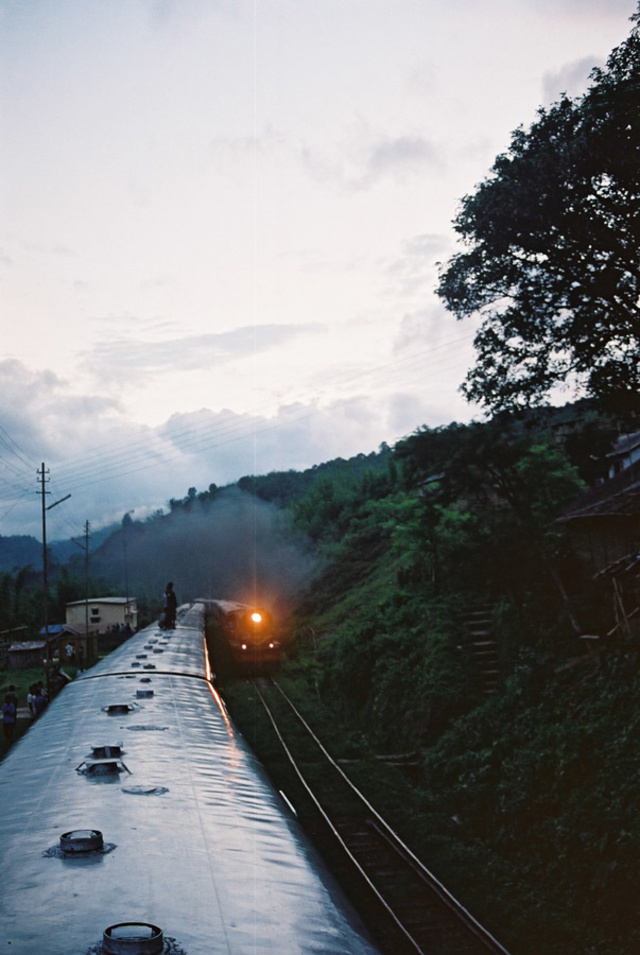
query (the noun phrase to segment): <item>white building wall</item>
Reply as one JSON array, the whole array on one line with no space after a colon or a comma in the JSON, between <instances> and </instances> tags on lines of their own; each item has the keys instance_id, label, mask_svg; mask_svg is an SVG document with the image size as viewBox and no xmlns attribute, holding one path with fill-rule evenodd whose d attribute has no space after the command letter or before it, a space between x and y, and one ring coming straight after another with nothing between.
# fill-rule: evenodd
<instances>
[{"instance_id":1,"label":"white building wall","mask_svg":"<svg viewBox=\"0 0 640 955\"><path fill-rule=\"evenodd\" d=\"M135 599L129 599L128 604L125 598L121 600L114 598L110 600L95 598L88 601L88 611L89 631L104 632L116 626L125 625L128 621L134 631L137 627L137 604ZM72 603L66 606L66 624L84 633L86 617L85 601Z\"/></svg>"}]
</instances>

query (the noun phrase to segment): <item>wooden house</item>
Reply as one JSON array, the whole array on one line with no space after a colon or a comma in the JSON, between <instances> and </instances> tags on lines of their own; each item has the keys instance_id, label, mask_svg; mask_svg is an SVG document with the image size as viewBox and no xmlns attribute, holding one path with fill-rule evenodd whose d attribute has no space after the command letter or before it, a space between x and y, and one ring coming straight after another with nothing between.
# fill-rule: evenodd
<instances>
[{"instance_id":1,"label":"wooden house","mask_svg":"<svg viewBox=\"0 0 640 955\"><path fill-rule=\"evenodd\" d=\"M594 633L584 635L586 639L607 640L640 636L640 459L624 468L611 479L594 488L563 514L561 521L567 529L572 550L579 560L586 578L591 581L592 595L597 605L593 615Z\"/></svg>"},{"instance_id":2,"label":"wooden house","mask_svg":"<svg viewBox=\"0 0 640 955\"><path fill-rule=\"evenodd\" d=\"M572 549L579 559L585 571L593 577L617 561L640 551L640 460L621 471L613 478L595 487L563 514L561 521L567 528Z\"/></svg>"}]
</instances>

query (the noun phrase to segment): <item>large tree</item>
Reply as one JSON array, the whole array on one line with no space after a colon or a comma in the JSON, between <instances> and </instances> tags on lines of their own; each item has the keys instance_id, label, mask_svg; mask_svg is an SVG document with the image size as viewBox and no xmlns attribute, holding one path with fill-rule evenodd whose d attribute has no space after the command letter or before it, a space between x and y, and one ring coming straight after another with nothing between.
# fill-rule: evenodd
<instances>
[{"instance_id":1,"label":"large tree","mask_svg":"<svg viewBox=\"0 0 640 955\"><path fill-rule=\"evenodd\" d=\"M488 178L463 200L454 225L464 247L441 268L438 293L458 319L473 315L481 320L475 340L477 359L462 388L466 395L493 411L540 404L558 384L570 384L619 408L640 409L640 66L639 5L628 40L613 51L604 69L593 70L589 92L574 101L564 96L549 109L541 109L530 129L514 131L509 151L496 159Z\"/></svg>"}]
</instances>

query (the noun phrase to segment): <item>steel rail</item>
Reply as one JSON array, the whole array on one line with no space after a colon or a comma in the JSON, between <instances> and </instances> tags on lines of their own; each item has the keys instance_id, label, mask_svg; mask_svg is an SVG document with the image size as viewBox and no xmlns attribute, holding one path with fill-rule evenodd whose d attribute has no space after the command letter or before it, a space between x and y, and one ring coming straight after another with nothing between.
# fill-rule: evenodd
<instances>
[{"instance_id":1,"label":"steel rail","mask_svg":"<svg viewBox=\"0 0 640 955\"><path fill-rule=\"evenodd\" d=\"M407 941L419 955L427 955L402 923L387 901L381 894L346 844L315 795L298 766L291 752L285 742L268 705L255 681L251 681L286 755L305 790L343 850L360 875Z\"/></svg>"},{"instance_id":2,"label":"steel rail","mask_svg":"<svg viewBox=\"0 0 640 955\"><path fill-rule=\"evenodd\" d=\"M508 951L452 894L406 845L354 784L329 753L277 681L273 680L273 684L278 690L328 761L337 771L355 794L367 808L376 820L376 828L415 871L486 947L489 951L498 955L511 955Z\"/></svg>"}]
</instances>

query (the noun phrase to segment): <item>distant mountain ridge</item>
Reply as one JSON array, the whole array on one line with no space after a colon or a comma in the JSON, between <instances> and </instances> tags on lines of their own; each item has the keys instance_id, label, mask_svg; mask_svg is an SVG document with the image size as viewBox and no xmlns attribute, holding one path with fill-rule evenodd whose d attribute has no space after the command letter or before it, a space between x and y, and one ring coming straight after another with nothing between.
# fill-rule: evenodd
<instances>
[{"instance_id":1,"label":"distant mountain ridge","mask_svg":"<svg viewBox=\"0 0 640 955\"><path fill-rule=\"evenodd\" d=\"M31 565L36 568L42 565L42 543L32 536L22 535L5 537L0 535L0 571L5 572Z\"/></svg>"},{"instance_id":2,"label":"distant mountain ridge","mask_svg":"<svg viewBox=\"0 0 640 955\"><path fill-rule=\"evenodd\" d=\"M36 573L42 569L42 542L29 535L22 535L4 536L0 535L0 572L10 572L31 565ZM79 552L78 546L70 540L49 541L47 547L50 556L64 566L72 555ZM97 547L116 530L118 525L113 525L91 533L90 548Z\"/></svg>"}]
</instances>

